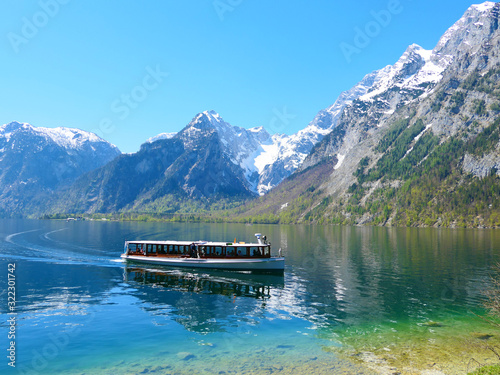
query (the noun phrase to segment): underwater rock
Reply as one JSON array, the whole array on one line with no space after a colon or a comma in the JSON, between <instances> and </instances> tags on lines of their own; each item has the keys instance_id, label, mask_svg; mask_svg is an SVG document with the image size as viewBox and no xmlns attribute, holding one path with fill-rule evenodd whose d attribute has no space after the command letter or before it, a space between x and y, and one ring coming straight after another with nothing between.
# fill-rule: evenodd
<instances>
[{"instance_id":1,"label":"underwater rock","mask_svg":"<svg viewBox=\"0 0 500 375\"><path fill-rule=\"evenodd\" d=\"M295 347L295 345L277 345L276 348L283 349L289 349Z\"/></svg>"},{"instance_id":2,"label":"underwater rock","mask_svg":"<svg viewBox=\"0 0 500 375\"><path fill-rule=\"evenodd\" d=\"M193 353L187 352L180 352L176 354L178 355L177 356L180 360L187 361L196 357L195 356Z\"/></svg>"},{"instance_id":3,"label":"underwater rock","mask_svg":"<svg viewBox=\"0 0 500 375\"><path fill-rule=\"evenodd\" d=\"M443 327L443 324L437 322L431 321L424 323L421 325L434 328Z\"/></svg>"},{"instance_id":4,"label":"underwater rock","mask_svg":"<svg viewBox=\"0 0 500 375\"><path fill-rule=\"evenodd\" d=\"M475 338L481 340L487 340L493 337L493 335L485 333L482 333L474 332L470 334Z\"/></svg>"}]
</instances>

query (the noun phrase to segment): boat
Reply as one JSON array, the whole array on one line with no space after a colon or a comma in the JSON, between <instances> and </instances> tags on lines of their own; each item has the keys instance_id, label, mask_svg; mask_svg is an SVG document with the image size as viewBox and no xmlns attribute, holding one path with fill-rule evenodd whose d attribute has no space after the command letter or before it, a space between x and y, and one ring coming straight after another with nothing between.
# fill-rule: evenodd
<instances>
[{"instance_id":1,"label":"boat","mask_svg":"<svg viewBox=\"0 0 500 375\"><path fill-rule=\"evenodd\" d=\"M278 257L271 255L271 245L262 234L256 233L257 243L231 242L185 241L125 241L124 253L120 257L128 261L177 267L199 268L224 270L247 271L284 272L284 259L280 248Z\"/></svg>"}]
</instances>

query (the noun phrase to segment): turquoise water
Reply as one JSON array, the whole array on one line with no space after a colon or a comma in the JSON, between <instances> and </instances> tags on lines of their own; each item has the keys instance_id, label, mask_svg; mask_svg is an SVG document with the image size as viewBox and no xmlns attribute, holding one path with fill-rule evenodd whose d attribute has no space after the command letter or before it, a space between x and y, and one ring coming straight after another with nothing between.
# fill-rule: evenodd
<instances>
[{"instance_id":1,"label":"turquoise water","mask_svg":"<svg viewBox=\"0 0 500 375\"><path fill-rule=\"evenodd\" d=\"M446 373L458 373L461 365L453 356L474 336L495 340L497 332L473 314L483 313L484 291L491 286L490 278L499 259L500 232L483 230L455 230L213 224L86 222L3 220L0 224L0 281L3 292L7 289L8 263L16 265L16 368L9 367L6 355L0 364L1 373L42 374L130 374L141 373L164 374L316 373L333 374L372 374L377 366L433 366ZM266 233L276 253L281 246L286 257L286 270L283 276L225 272L183 270L124 264L119 259L125 239L172 239L230 241L251 241L256 232ZM7 293L2 293L0 301L3 318L0 330L0 341L5 354L9 346ZM424 363L428 356L421 347L431 348L436 357L434 364ZM440 350L449 346L452 354Z\"/></svg>"}]
</instances>

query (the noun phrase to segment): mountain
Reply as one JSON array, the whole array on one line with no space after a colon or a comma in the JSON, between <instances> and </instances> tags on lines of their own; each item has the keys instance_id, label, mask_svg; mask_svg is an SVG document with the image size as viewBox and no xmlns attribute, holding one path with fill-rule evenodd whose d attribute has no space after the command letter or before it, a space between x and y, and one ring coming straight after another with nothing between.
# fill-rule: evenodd
<instances>
[{"instance_id":1,"label":"mountain","mask_svg":"<svg viewBox=\"0 0 500 375\"><path fill-rule=\"evenodd\" d=\"M377 79L366 91L344 106L332 131L316 144L297 171L266 196L248 206L246 211L240 210L239 217L243 220L254 217L265 217L272 222L300 222L304 221L357 224L447 226L500 226L500 179L497 172L500 168L500 92L499 23L500 3L486 2L471 7L441 38L433 51L426 50L415 44L409 46L400 59L393 65L376 72ZM310 185L307 189L296 189L300 186Z\"/></svg>"},{"instance_id":2,"label":"mountain","mask_svg":"<svg viewBox=\"0 0 500 375\"><path fill-rule=\"evenodd\" d=\"M376 84L384 77L385 68L367 75L355 86L348 91L342 92L334 104L327 108L318 112L314 119L303 129L296 133L291 135L274 135L271 140L263 147L265 151L258 155L259 159L267 161L260 165L259 172L260 183L258 187L259 194L263 195L279 184L282 180L290 175L300 167L314 146L335 128L344 108L349 105L355 100L366 93L372 86Z\"/></svg>"},{"instance_id":3,"label":"mountain","mask_svg":"<svg viewBox=\"0 0 500 375\"><path fill-rule=\"evenodd\" d=\"M172 137L144 143L137 153L122 155L105 165L80 177L74 184L63 190L51 204L50 209L43 211L47 213L65 212L70 213L95 213L122 212L150 212L171 213L179 211L200 210L228 199L232 202L246 200L256 195L251 191L241 168L233 162L225 152L227 147L220 138L219 131L214 126L213 114L200 113L183 129Z\"/></svg>"},{"instance_id":4,"label":"mountain","mask_svg":"<svg viewBox=\"0 0 500 375\"><path fill-rule=\"evenodd\" d=\"M105 164L121 153L117 148L94 134L80 130L60 127L56 128L35 127L26 123L12 122L0 127L0 214L4 216L23 213L35 204L34 199L44 194L50 193L62 186L70 183L80 176L89 171Z\"/></svg>"},{"instance_id":5,"label":"mountain","mask_svg":"<svg viewBox=\"0 0 500 375\"><path fill-rule=\"evenodd\" d=\"M166 139L170 139L174 137L177 133L173 132L168 132L170 133L161 133L155 136L148 139L147 142L150 143L154 142L158 140Z\"/></svg>"},{"instance_id":6,"label":"mountain","mask_svg":"<svg viewBox=\"0 0 500 375\"><path fill-rule=\"evenodd\" d=\"M361 82L351 89L342 93L333 105L319 112L315 118L303 129L293 135L279 134L270 135L263 127L257 127L246 129L227 123L219 114L212 110L203 112L196 116L193 121L203 121L206 127L213 129L222 144L223 153L230 159L232 163L241 168L247 182L247 186L250 191L262 196L299 168L315 144L334 129L344 108L366 92L383 78L385 69L366 75ZM148 142L176 137L176 133L162 133L149 139ZM186 141L194 132L184 136Z\"/></svg>"}]
</instances>

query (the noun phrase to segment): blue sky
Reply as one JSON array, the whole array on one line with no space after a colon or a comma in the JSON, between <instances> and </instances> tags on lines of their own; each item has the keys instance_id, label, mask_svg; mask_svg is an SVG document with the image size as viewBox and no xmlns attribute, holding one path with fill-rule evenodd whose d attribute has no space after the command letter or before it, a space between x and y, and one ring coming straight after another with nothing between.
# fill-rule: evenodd
<instances>
[{"instance_id":1,"label":"blue sky","mask_svg":"<svg viewBox=\"0 0 500 375\"><path fill-rule=\"evenodd\" d=\"M356 84L365 74L396 62L410 43L415 43L432 50L440 37L474 2L458 0L359 0L355 2L324 0L307 1L289 0L185 0L181 1L81 0L3 0L0 5L0 123L19 121L47 127L66 126L92 131L118 146L124 152L136 152L142 142L159 133L180 131L198 112L213 109L231 124L243 127L263 126L271 133L279 132L291 134L305 127L318 111L332 104L340 93ZM360 38L360 30L369 36Z\"/></svg>"}]
</instances>

